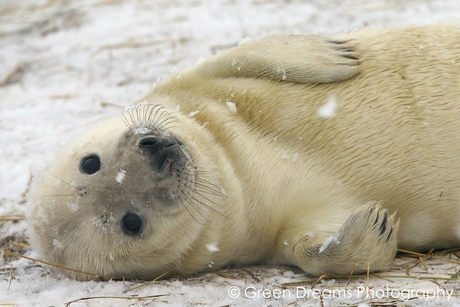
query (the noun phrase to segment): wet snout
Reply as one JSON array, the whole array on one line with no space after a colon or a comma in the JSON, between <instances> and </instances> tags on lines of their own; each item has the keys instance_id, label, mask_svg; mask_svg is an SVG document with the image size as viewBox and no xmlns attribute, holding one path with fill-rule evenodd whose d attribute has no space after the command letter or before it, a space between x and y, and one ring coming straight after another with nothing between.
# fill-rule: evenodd
<instances>
[{"instance_id":1,"label":"wet snout","mask_svg":"<svg viewBox=\"0 0 460 307\"><path fill-rule=\"evenodd\" d=\"M147 156L150 161L150 166L161 178L172 174L174 166L184 166L190 161L190 157L186 151L183 143L175 137L160 137L148 136L139 140L138 145L141 154Z\"/></svg>"}]
</instances>

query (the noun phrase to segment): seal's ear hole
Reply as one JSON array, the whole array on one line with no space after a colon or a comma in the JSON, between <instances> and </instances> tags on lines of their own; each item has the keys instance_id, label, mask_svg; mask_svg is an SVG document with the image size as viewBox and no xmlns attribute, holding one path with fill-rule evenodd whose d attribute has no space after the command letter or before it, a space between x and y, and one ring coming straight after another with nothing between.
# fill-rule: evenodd
<instances>
[{"instance_id":1,"label":"seal's ear hole","mask_svg":"<svg viewBox=\"0 0 460 307\"><path fill-rule=\"evenodd\" d=\"M121 228L123 232L127 235L133 236L137 236L141 234L143 229L143 224L142 220L137 214L131 213L126 213L121 220Z\"/></svg>"},{"instance_id":2,"label":"seal's ear hole","mask_svg":"<svg viewBox=\"0 0 460 307\"><path fill-rule=\"evenodd\" d=\"M90 155L83 158L82 159L80 163L80 171L83 173L90 175L95 173L99 171L100 170L101 162L99 156L92 154L94 155Z\"/></svg>"}]
</instances>

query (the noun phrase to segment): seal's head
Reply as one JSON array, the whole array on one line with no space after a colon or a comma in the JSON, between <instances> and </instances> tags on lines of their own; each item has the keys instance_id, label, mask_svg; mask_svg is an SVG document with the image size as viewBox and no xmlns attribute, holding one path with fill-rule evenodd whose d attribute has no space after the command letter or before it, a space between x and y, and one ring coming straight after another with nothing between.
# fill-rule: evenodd
<instances>
[{"instance_id":1,"label":"seal's head","mask_svg":"<svg viewBox=\"0 0 460 307\"><path fill-rule=\"evenodd\" d=\"M179 121L191 120L179 114L175 115L161 106L149 104L141 104L124 111L122 117L110 119L92 129L65 148L40 180L30 198L31 209L27 219L31 227L32 243L48 261L79 270L116 278L153 278L169 270L173 271L180 267L184 256L200 235L202 228L212 221L215 210L203 204L211 202L218 202L223 193L211 182L219 182L219 178L206 178L217 174L211 161L204 158L194 138L200 137L200 128L192 124L181 125ZM73 277L83 279L92 277L80 273L65 271Z\"/></svg>"}]
</instances>

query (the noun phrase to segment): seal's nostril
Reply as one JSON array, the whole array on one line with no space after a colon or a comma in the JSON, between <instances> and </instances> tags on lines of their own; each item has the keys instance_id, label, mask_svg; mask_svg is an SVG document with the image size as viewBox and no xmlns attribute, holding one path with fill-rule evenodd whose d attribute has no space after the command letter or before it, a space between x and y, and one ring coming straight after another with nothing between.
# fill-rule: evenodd
<instances>
[{"instance_id":1,"label":"seal's nostril","mask_svg":"<svg viewBox=\"0 0 460 307\"><path fill-rule=\"evenodd\" d=\"M159 140L156 138L151 137L147 137L142 139L139 141L139 147L142 148L151 147L158 143Z\"/></svg>"},{"instance_id":2,"label":"seal's nostril","mask_svg":"<svg viewBox=\"0 0 460 307\"><path fill-rule=\"evenodd\" d=\"M176 138L163 138L149 137L145 137L139 141L138 145L140 149L143 149L156 152L161 151L172 146L178 145L178 143Z\"/></svg>"}]
</instances>

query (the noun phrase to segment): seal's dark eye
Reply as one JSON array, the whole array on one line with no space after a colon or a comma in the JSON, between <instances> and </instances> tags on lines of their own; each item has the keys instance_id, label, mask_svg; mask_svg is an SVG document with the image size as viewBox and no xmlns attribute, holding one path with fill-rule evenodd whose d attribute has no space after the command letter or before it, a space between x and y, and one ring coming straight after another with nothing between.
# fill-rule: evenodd
<instances>
[{"instance_id":1,"label":"seal's dark eye","mask_svg":"<svg viewBox=\"0 0 460 307\"><path fill-rule=\"evenodd\" d=\"M83 173L90 175L96 173L100 168L101 163L100 158L96 155L92 155L85 157L81 160L80 165L80 171Z\"/></svg>"},{"instance_id":2,"label":"seal's dark eye","mask_svg":"<svg viewBox=\"0 0 460 307\"><path fill-rule=\"evenodd\" d=\"M131 213L126 213L121 220L121 227L123 232L127 235L133 236L137 236L141 234L143 229L143 224L142 220L137 214Z\"/></svg>"}]
</instances>

